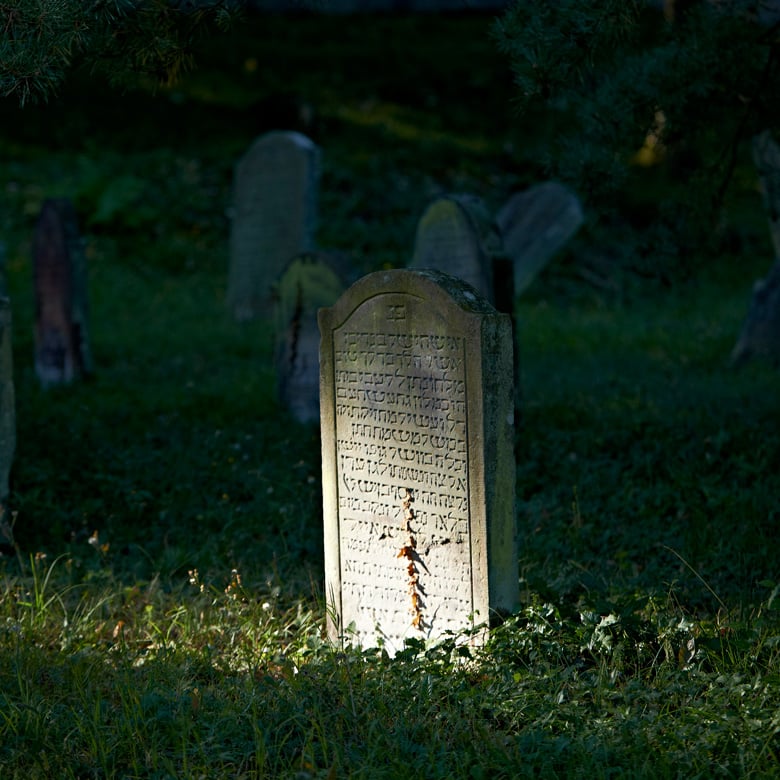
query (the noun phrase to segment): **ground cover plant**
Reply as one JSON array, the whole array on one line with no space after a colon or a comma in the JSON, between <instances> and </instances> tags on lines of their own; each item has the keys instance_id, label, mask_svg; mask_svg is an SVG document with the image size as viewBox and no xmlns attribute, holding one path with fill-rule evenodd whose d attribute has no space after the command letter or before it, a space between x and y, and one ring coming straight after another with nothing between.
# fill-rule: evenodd
<instances>
[{"instance_id":1,"label":"ground cover plant","mask_svg":"<svg viewBox=\"0 0 780 780\"><path fill-rule=\"evenodd\" d=\"M776 774L780 737L780 588L775 540L780 509L778 373L759 363L737 373L727 366L754 279L771 265L771 247L751 168L740 167L714 255L684 257L655 276L637 276L604 239L586 230L517 303L524 407L518 437L517 479L522 607L478 649L412 646L395 658L334 648L325 643L318 433L293 423L275 403L269 323L231 323L224 306L232 165L259 132L284 125L307 132L323 149L320 245L350 251L362 272L407 262L417 220L429 199L448 191L472 191L497 208L512 191L541 179L532 121L513 114L511 82L485 16L329 18L264 16L204 45L199 69L175 88L154 92L148 84L117 94L83 73L47 106L0 105L0 238L6 244L8 287L13 303L18 442L10 502L0 522L0 761L3 777L690 777L758 777ZM88 258L95 377L86 382L43 392L33 374L30 244L34 221L44 197L72 196L80 213Z\"/></svg>"}]
</instances>

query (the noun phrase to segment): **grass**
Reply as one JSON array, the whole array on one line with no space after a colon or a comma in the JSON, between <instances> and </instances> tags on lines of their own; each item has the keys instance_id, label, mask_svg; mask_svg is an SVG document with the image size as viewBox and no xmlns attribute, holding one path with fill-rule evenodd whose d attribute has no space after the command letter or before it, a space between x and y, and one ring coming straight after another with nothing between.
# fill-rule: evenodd
<instances>
[{"instance_id":1,"label":"grass","mask_svg":"<svg viewBox=\"0 0 780 780\"><path fill-rule=\"evenodd\" d=\"M478 650L412 645L392 660L374 652L342 651L325 643L318 434L294 423L275 402L268 324L236 325L225 312L229 194L233 163L259 132L282 123L308 132L323 148L320 244L351 251L361 271L406 263L417 220L428 200L441 192L470 190L498 206L511 191L544 175L534 160L532 131L511 113L511 87L480 16L319 19L265 19L207 46L199 69L174 92L112 94L80 77L53 106L24 110L0 105L0 229L8 251L8 284L13 303L18 442L0 557L0 762L3 777L499 778L504 777L766 777L779 773L780 603L775 546L780 489L777 372L758 363L737 374L727 367L753 280L770 266L770 251L753 179L745 172L727 231L732 241L718 258L690 258L671 289L599 263L600 287L584 282L578 260L594 242L586 232L572 252L554 262L517 305L524 404L517 473L523 607ZM88 382L42 392L33 373L30 236L41 201L52 194L75 198L87 243L95 378Z\"/></svg>"}]
</instances>

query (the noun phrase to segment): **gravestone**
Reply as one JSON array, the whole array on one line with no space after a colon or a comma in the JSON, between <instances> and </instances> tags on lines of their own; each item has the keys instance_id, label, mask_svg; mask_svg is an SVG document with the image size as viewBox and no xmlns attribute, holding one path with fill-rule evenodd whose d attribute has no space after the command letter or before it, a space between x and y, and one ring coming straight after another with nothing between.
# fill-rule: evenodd
<instances>
[{"instance_id":1,"label":"gravestone","mask_svg":"<svg viewBox=\"0 0 780 780\"><path fill-rule=\"evenodd\" d=\"M36 308L35 341L35 369L42 386L68 383L93 371L89 346L86 271L84 254L75 211L72 204L67 198L47 199L43 204L36 224L33 245L33 259Z\"/></svg>"},{"instance_id":2,"label":"gravestone","mask_svg":"<svg viewBox=\"0 0 780 780\"><path fill-rule=\"evenodd\" d=\"M316 314L320 308L333 305L345 289L349 273L347 260L333 253L318 252L299 255L290 263L274 288L275 363L277 379L277 393L279 401L299 423L309 423L319 421L319 333Z\"/></svg>"},{"instance_id":3,"label":"gravestone","mask_svg":"<svg viewBox=\"0 0 780 780\"><path fill-rule=\"evenodd\" d=\"M754 285L748 312L737 342L730 356L731 365L737 368L753 358L763 359L776 366L780 366L780 260L777 260L765 279L757 280Z\"/></svg>"},{"instance_id":4,"label":"gravestone","mask_svg":"<svg viewBox=\"0 0 780 780\"><path fill-rule=\"evenodd\" d=\"M775 258L780 258L780 148L775 142L770 131L765 131L752 138L752 157L759 177L759 181L762 198L767 214L771 239Z\"/></svg>"},{"instance_id":5,"label":"gravestone","mask_svg":"<svg viewBox=\"0 0 780 780\"><path fill-rule=\"evenodd\" d=\"M731 354L731 365L740 366L752 358L762 358L780 366L780 150L768 130L753 138L752 146L753 158L759 177L764 205L767 212L770 235L774 252L775 262L765 279L757 280L754 284L748 312L737 342Z\"/></svg>"},{"instance_id":6,"label":"gravestone","mask_svg":"<svg viewBox=\"0 0 780 780\"><path fill-rule=\"evenodd\" d=\"M464 632L516 608L518 584L514 499L512 335L509 316L498 312L460 280L437 271L390 270L370 274L352 285L333 307L320 311L321 351L321 415L326 586L330 637L369 647L382 645L393 655L409 637L435 641L450 632Z\"/></svg>"},{"instance_id":7,"label":"gravestone","mask_svg":"<svg viewBox=\"0 0 780 780\"><path fill-rule=\"evenodd\" d=\"M413 258L409 267L416 269L433 268L457 277L467 282L495 308L510 315L514 349L516 408L516 423L520 421L520 394L519 365L514 308L515 301L514 272L511 261L504 252L497 227L485 203L478 197L467 194L447 196L432 202L418 223Z\"/></svg>"},{"instance_id":8,"label":"gravestone","mask_svg":"<svg viewBox=\"0 0 780 780\"><path fill-rule=\"evenodd\" d=\"M0 297L8 297L7 276L7 250L4 242L0 241Z\"/></svg>"},{"instance_id":9,"label":"gravestone","mask_svg":"<svg viewBox=\"0 0 780 780\"><path fill-rule=\"evenodd\" d=\"M236 167L233 194L233 214L230 239L230 264L227 295L228 306L236 320L249 320L269 312L272 286L291 259L297 255L314 249L319 173L319 151L317 146L304 135L294 132L274 131L258 138Z\"/></svg>"},{"instance_id":10,"label":"gravestone","mask_svg":"<svg viewBox=\"0 0 780 780\"><path fill-rule=\"evenodd\" d=\"M435 268L465 281L491 303L495 304L494 271L494 258L501 256L501 243L491 216L482 200L473 195L449 195L431 202L417 225L413 257L409 267L415 269Z\"/></svg>"},{"instance_id":11,"label":"gravestone","mask_svg":"<svg viewBox=\"0 0 780 780\"><path fill-rule=\"evenodd\" d=\"M11 320L11 307L9 299L3 296L0 300L0 502L5 502L9 492L9 478L14 456L16 439L15 416L15 403L13 373Z\"/></svg>"},{"instance_id":12,"label":"gravestone","mask_svg":"<svg viewBox=\"0 0 780 780\"><path fill-rule=\"evenodd\" d=\"M513 195L498 213L496 219L501 236L504 251L511 259L514 269L514 292L517 296L524 291L554 255L566 244L582 225L584 218L582 207L577 196L562 184L550 181L542 183Z\"/></svg>"}]
</instances>

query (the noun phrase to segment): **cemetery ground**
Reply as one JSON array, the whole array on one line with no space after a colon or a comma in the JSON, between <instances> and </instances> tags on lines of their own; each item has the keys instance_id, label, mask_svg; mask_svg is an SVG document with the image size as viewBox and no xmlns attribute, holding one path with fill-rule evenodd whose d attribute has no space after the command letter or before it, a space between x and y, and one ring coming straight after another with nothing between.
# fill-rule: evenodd
<instances>
[{"instance_id":1,"label":"cemetery ground","mask_svg":"<svg viewBox=\"0 0 780 780\"><path fill-rule=\"evenodd\" d=\"M0 237L6 243L8 286L13 304L17 447L0 557L0 765L3 777L464 777L765 777L780 772L780 610L777 539L780 510L780 374L758 361L735 372L727 361L746 312L751 284L772 265L768 231L749 167L741 171L719 255L678 258L667 273L644 279L615 263L583 269L587 236L551 264L517 304L523 411L517 437L517 483L522 605L480 648L412 645L395 657L332 647L325 641L319 431L294 423L275 401L271 333L267 322L234 323L226 312L228 213L233 164L260 132L278 127L309 133L323 150L319 245L350 252L361 273L408 263L417 219L429 201L443 192L475 191L497 208L511 192L540 180L530 131L512 113L510 84L481 17L314 19L300 17L245 25L229 46L212 41L195 72L176 90L116 92L84 80L49 107L0 107ZM73 197L86 239L94 377L70 386L40 390L33 368L31 234L42 200L50 196Z\"/></svg>"}]
</instances>

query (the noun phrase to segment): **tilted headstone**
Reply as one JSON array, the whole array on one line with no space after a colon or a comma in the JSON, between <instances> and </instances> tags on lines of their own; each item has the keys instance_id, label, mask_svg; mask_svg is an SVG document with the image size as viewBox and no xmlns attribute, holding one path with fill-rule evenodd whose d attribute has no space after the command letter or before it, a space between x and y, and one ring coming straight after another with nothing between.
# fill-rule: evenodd
<instances>
[{"instance_id":1,"label":"tilted headstone","mask_svg":"<svg viewBox=\"0 0 780 780\"><path fill-rule=\"evenodd\" d=\"M85 258L75 210L69 199L59 198L45 200L36 224L33 246L34 281L36 305L35 346L35 367L38 378L43 386L66 383L90 373L92 366L88 335L88 308Z\"/></svg>"},{"instance_id":2,"label":"tilted headstone","mask_svg":"<svg viewBox=\"0 0 780 780\"><path fill-rule=\"evenodd\" d=\"M275 358L278 399L299 423L318 422L320 413L319 396L319 333L316 314L320 308L333 305L345 289L349 271L339 257L325 252L303 254L294 258L280 278L274 289Z\"/></svg>"},{"instance_id":3,"label":"tilted headstone","mask_svg":"<svg viewBox=\"0 0 780 780\"><path fill-rule=\"evenodd\" d=\"M333 307L320 311L321 351L321 414L326 593L330 637L369 647L383 645L392 655L410 638L437 640L449 632L465 632L515 608L518 596L518 563L514 514L513 401L512 337L509 316L499 313L462 281L437 271L390 270L370 274L351 286ZM471 641L478 642L483 634L477 631Z\"/></svg>"},{"instance_id":4,"label":"tilted headstone","mask_svg":"<svg viewBox=\"0 0 780 780\"><path fill-rule=\"evenodd\" d=\"M0 297L0 502L6 501L9 491L9 478L14 456L16 439L15 414L15 399L14 392L11 326L12 322L10 300L6 297Z\"/></svg>"},{"instance_id":5,"label":"tilted headstone","mask_svg":"<svg viewBox=\"0 0 780 780\"><path fill-rule=\"evenodd\" d=\"M774 141L770 132L766 131L754 137L752 145L754 163L758 172L764 204L767 211L771 238L775 256L775 263L766 278L755 282L747 316L737 342L731 354L731 364L737 367L753 357L760 357L780 365L780 148Z\"/></svg>"},{"instance_id":6,"label":"tilted headstone","mask_svg":"<svg viewBox=\"0 0 780 780\"><path fill-rule=\"evenodd\" d=\"M465 281L492 304L495 303L494 282L494 259L501 254L500 240L491 216L482 200L473 195L450 195L431 202L417 225L413 257L409 267L415 269L433 268L442 271Z\"/></svg>"},{"instance_id":7,"label":"tilted headstone","mask_svg":"<svg viewBox=\"0 0 780 780\"><path fill-rule=\"evenodd\" d=\"M583 209L577 196L559 182L544 182L512 196L498 213L496 219L501 236L504 252L511 258L514 268L514 291L517 296L525 290L554 255L568 242L581 226L584 220Z\"/></svg>"},{"instance_id":8,"label":"tilted headstone","mask_svg":"<svg viewBox=\"0 0 780 780\"><path fill-rule=\"evenodd\" d=\"M292 258L301 253L313 251L316 227L319 171L319 149L308 137L296 132L274 131L258 138L236 167L233 194L233 214L230 239L230 264L227 295L228 306L236 320L248 320L269 313L272 286Z\"/></svg>"}]
</instances>

